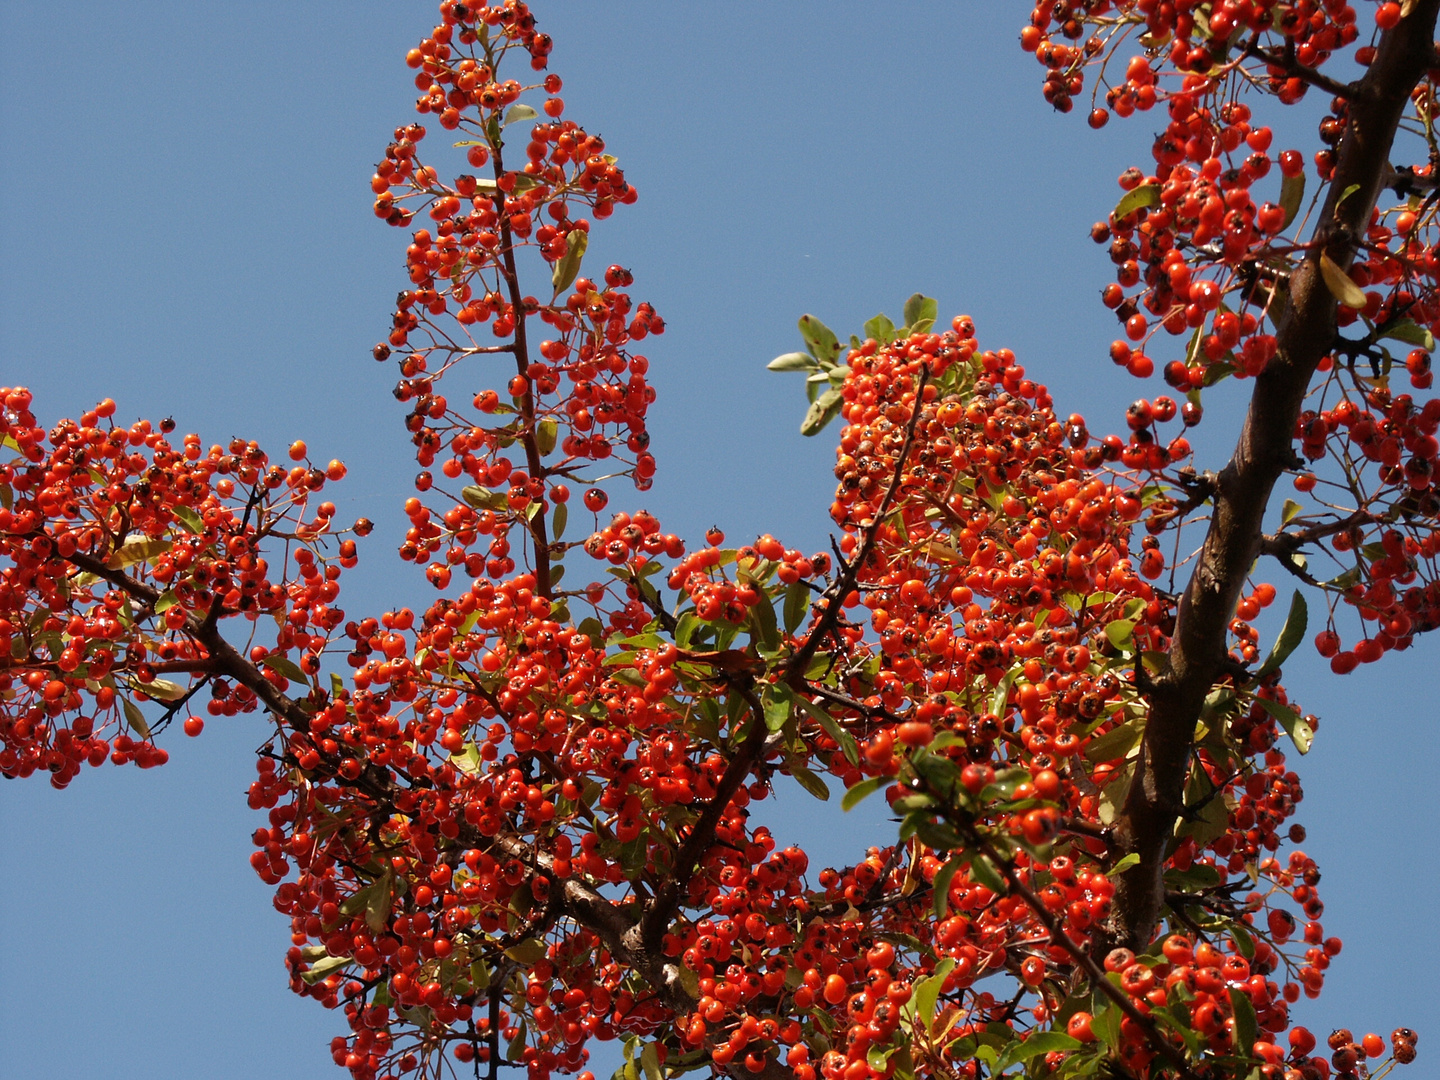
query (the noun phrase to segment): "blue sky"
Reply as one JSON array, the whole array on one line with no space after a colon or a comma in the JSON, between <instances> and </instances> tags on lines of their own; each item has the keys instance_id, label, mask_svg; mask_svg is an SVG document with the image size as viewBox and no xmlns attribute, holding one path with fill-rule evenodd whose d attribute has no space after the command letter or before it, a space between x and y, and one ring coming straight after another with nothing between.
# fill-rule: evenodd
<instances>
[{"instance_id":1,"label":"blue sky","mask_svg":"<svg viewBox=\"0 0 1440 1080\"><path fill-rule=\"evenodd\" d=\"M1085 234L1115 201L1120 170L1147 158L1154 117L1090 132L1079 114L1059 118L1040 100L1040 68L1015 45L1029 5L916 3L536 4L572 117L604 136L641 198L594 229L590 259L632 268L635 298L654 302L669 330L646 344L660 398L650 415L660 474L644 498L613 490L614 506L648 506L670 530L695 539L712 523L740 541L767 531L808 550L825 546L833 444L799 437L800 381L764 372L768 359L799 346L795 318L809 311L844 334L918 290L939 298L942 315L972 314L987 347L1012 347L1028 370L1098 431L1119 428L1128 401L1161 390L1137 385L1105 358L1117 326L1097 300L1110 262ZM403 235L372 218L367 180L394 127L412 120L415 91L402 57L436 20L433 3L8 3L0 7L0 135L9 196L0 220L0 384L31 386L43 423L114 396L121 420L169 415L210 442L244 434L276 450L303 436L318 458L342 457L351 475L332 492L342 519L365 514L380 523L341 599L355 613L422 601L430 587L392 555L414 466L390 389L396 372L368 359L402 284ZM165 769L91 769L60 794L40 781L0 783L0 1075L95 1079L339 1077L326 1048L344 1021L288 994L282 962L289 929L246 862L258 817L243 802L263 727L242 717L173 743ZM1322 1000L1297 1011L1322 1034L1337 1024L1385 1033L1401 1023L1440 1039L1434 900L1440 788L1429 775L1440 749L1432 687L1438 643L1423 640L1413 652L1336 680L1305 647L1286 669L1293 696L1323 719L1314 752L1294 762L1308 794L1298 813L1325 875L1326 931L1346 939ZM887 826L788 797L775 808L777 839L809 844L821 866L884 840ZM1238 424L1240 386L1208 399L1201 464L1217 468Z\"/></svg>"}]
</instances>

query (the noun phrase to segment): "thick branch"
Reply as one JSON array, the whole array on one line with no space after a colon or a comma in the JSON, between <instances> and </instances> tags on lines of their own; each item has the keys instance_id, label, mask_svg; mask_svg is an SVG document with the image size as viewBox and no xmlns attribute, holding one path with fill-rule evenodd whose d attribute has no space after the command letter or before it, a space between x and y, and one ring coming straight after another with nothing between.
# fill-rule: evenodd
<instances>
[{"instance_id":1,"label":"thick branch","mask_svg":"<svg viewBox=\"0 0 1440 1080\"><path fill-rule=\"evenodd\" d=\"M1112 982L1088 952L1070 937L1059 920L1021 878L1011 861L1001 856L987 838L970 823L952 818L971 843L995 865L1013 892L1021 897L1037 919L1051 935L1051 939L1068 953L1078 966L1085 971L1095 989L1114 1003L1144 1034L1147 1042L1156 1053L1165 1058L1188 1080L1196 1080L1181 1050L1168 1040L1148 1015L1141 1013L1129 996Z\"/></svg>"},{"instance_id":2,"label":"thick branch","mask_svg":"<svg viewBox=\"0 0 1440 1080\"><path fill-rule=\"evenodd\" d=\"M730 683L730 691L744 697L751 712L751 728L735 752L717 785L715 793L692 826L688 837L675 856L670 874L652 902L642 922L636 929L637 945L653 950L658 947L661 935L678 910L683 882L688 882L698 863L713 843L716 827L738 788L748 777L763 752L769 732L765 723L763 706L750 687L736 681Z\"/></svg>"},{"instance_id":3,"label":"thick branch","mask_svg":"<svg viewBox=\"0 0 1440 1080\"><path fill-rule=\"evenodd\" d=\"M498 185L505 173L500 144L492 146L492 161L497 185L495 205L501 229L503 260L500 270L505 281L515 319L514 346L517 374L525 380L525 389L520 402L522 425L518 434L525 453L527 467L532 480L543 481L547 474L541 458L536 432L535 399L534 385L528 373L530 362L527 340L528 317L525 308L514 251L514 241L505 207L505 195ZM537 513L528 520L527 529L531 535L537 594L550 599L553 591L547 524L543 513Z\"/></svg>"},{"instance_id":4,"label":"thick branch","mask_svg":"<svg viewBox=\"0 0 1440 1080\"><path fill-rule=\"evenodd\" d=\"M1291 276L1287 308L1278 325L1278 353L1256 382L1245 424L1232 458L1216 479L1215 511L1193 573L1181 600L1166 669L1156 678L1136 772L1115 830L1117 855L1138 854L1141 862L1119 877L1107 935L1113 942L1143 948L1154 934L1164 899L1162 878L1167 848L1180 812L1196 724L1207 693L1225 668L1228 626L1252 563L1261 550L1263 517L1274 485L1291 459L1293 433L1312 375L1334 344L1337 304L1319 274L1322 254L1347 269L1388 173L1391 145L1412 91L1433 59L1432 38L1440 0L1422 0L1396 28L1383 34L1375 62L1352 93L1346 130L1337 150L1334 176L1306 258Z\"/></svg>"},{"instance_id":5,"label":"thick branch","mask_svg":"<svg viewBox=\"0 0 1440 1080\"><path fill-rule=\"evenodd\" d=\"M299 704L281 692L256 666L245 659L220 633L214 619L199 620L192 615L186 617L185 630L196 641L206 649L209 662L205 670L227 677L251 690L272 715L298 732L308 732L310 727L309 716ZM133 598L153 607L162 595L159 590L108 566L104 562L86 554L77 552L68 559L79 568L109 582Z\"/></svg>"}]
</instances>

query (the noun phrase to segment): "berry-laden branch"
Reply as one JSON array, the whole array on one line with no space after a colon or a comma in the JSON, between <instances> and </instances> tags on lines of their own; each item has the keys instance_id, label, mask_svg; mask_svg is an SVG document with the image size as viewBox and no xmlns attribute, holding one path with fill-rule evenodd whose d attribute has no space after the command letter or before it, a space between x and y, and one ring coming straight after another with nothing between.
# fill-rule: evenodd
<instances>
[{"instance_id":1,"label":"berry-laden branch","mask_svg":"<svg viewBox=\"0 0 1440 1080\"><path fill-rule=\"evenodd\" d=\"M1153 176L1127 169L1120 206L1092 235L1109 244L1118 279L1103 295L1137 345L1164 331L1191 341L1163 375L1184 397L1130 405L1130 437L1093 438L1006 349L982 350L968 316L937 326L937 302L912 295L899 325L876 315L848 345L811 315L800 320L806 348L770 365L807 374L813 400L802 433L839 418L834 554L807 557L768 534L732 551L717 528L693 551L643 509L602 518L611 477L650 487L648 362L635 345L664 327L620 265L582 274L593 225L636 196L604 142L568 118L560 78L542 72L553 44L522 0L480 5L443 0L440 22L407 57L428 115L485 180L419 162L426 123L398 128L370 182L380 219L413 229L391 331L373 355L396 361L419 473L401 553L437 591L431 604L351 619L337 606L340 573L357 559L349 538L331 555L333 504L309 499L345 467L313 468L301 442L281 468L252 443L172 445L146 423L116 428L113 401L46 430L23 389L0 389L0 772L70 782L82 762L164 762L138 703L159 697L171 715L208 687L212 716L268 709L276 720L248 796L264 818L250 860L289 922L291 988L345 1015L331 1052L358 1080L523 1069L535 1080L583 1072L591 1044L623 1039L630 1070L651 1080L705 1067L728 1076L847 1080L1125 1075L1315 1080L1314 1036L1290 1025L1289 1003L1319 991L1339 941L1323 936L1318 872L1290 818L1303 793L1276 744L1282 732L1304 753L1316 728L1280 684L1279 666L1302 633L1303 603L1261 668L1253 622L1277 592L1263 582L1241 597L1251 560L1313 544L1356 553L1328 590L1378 624L1366 660L1440 623L1440 496L1432 491L1440 407L1389 393L1386 337L1416 345L1404 368L1421 389L1440 318L1429 202L1372 213L1378 187L1429 168L1385 164L1406 99L1428 134L1435 80L1421 84L1439 0L1377 5L1380 48L1356 48L1367 77L1348 87L1321 73L1331 54L1359 41L1354 8L1340 3L1041 0L1021 41L1047 69L1045 97L1062 110L1141 22L1141 48L1103 99L1120 116L1165 105ZM806 852L777 844L753 810L779 775L846 808L882 789L900 820L897 839L810 875ZM1251 198L1273 163L1245 94L1297 101L1311 87L1336 90L1315 167L1331 186L1309 244L1281 238L1302 208L1304 159L1280 153L1277 203ZM1221 474L1196 471L1187 439L1158 440L1159 424L1200 422L1202 389L1258 375L1241 445ZM1264 507L1297 442L1307 460L1332 459L1357 505L1263 536ZM1216 507L1190 582L1180 596L1160 546L1209 500ZM501 360L504 386L448 401L441 380ZM1344 1035L1331 1064L1346 1080L1384 1045ZM1110 357L1144 378L1155 363L1121 341ZM236 650L218 631L231 615L248 621L249 648ZM1315 372L1331 372L1314 410L1298 412ZM1414 1032L1397 1030L1393 1062L1414 1058ZM1369 336L1337 340L1336 327L1364 318ZM549 269L537 290L525 246ZM1368 378L1330 355L1372 360ZM585 540L562 539L583 512Z\"/></svg>"},{"instance_id":2,"label":"berry-laden branch","mask_svg":"<svg viewBox=\"0 0 1440 1080\"><path fill-rule=\"evenodd\" d=\"M1143 948L1152 936L1163 905L1165 857L1180 810L1193 750L1195 728L1206 698L1224 667L1228 626L1263 538L1263 520L1275 483L1291 462L1293 434L1313 375L1335 344L1337 302L1322 273L1322 259L1343 270L1349 267L1387 175L1391 146L1412 92L1433 61L1433 34L1440 0L1421 0L1397 26L1383 34L1374 60L1350 102L1344 135L1337 148L1334 175L1303 262L1290 275L1287 304L1277 331L1277 354L1256 381L1246 420L1229 464L1218 474L1210 527L1182 597L1164 670L1155 676L1139 761L1114 832L1118 852L1139 855L1139 862L1120 876L1109 931L1114 943Z\"/></svg>"}]
</instances>

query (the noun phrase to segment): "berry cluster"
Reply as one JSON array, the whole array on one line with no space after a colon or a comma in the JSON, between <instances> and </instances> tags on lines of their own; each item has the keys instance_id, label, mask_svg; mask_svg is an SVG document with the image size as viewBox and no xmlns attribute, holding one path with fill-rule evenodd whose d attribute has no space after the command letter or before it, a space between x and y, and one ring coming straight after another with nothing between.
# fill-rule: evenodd
<instances>
[{"instance_id":1,"label":"berry cluster","mask_svg":"<svg viewBox=\"0 0 1440 1080\"><path fill-rule=\"evenodd\" d=\"M0 387L0 437L14 458L0 466L0 552L7 563L0 571L0 688L7 702L0 724L0 772L22 776L46 771L57 788L69 784L85 763L161 765L169 756L152 738L203 688L209 688L211 715L255 710L258 690L280 692L318 670L318 658L345 614L335 606L342 567L356 564L354 540L342 540L338 557L320 548L324 538L336 531L333 504L315 499L328 482L344 477L346 467L336 460L323 469L309 463L303 443L292 448L290 469L273 463L257 444L240 440L204 449L194 434L172 446L173 421L114 425L115 402L107 399L75 421L62 421L47 432L37 425L27 389ZM240 617L261 628L260 615L280 615L274 646L253 645L248 663L217 634L221 620ZM263 541L278 541L295 554L277 575L260 550ZM164 702L162 718L147 720L140 703ZM198 734L204 721L192 714L182 721L187 734Z\"/></svg>"}]
</instances>

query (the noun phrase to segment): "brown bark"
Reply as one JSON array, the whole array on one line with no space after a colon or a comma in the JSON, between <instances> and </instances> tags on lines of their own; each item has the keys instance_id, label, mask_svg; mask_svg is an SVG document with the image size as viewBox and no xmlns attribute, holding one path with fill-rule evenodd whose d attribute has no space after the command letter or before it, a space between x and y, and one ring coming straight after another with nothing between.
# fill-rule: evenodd
<instances>
[{"instance_id":1,"label":"brown bark","mask_svg":"<svg viewBox=\"0 0 1440 1080\"><path fill-rule=\"evenodd\" d=\"M1110 941L1137 949L1152 940L1163 904L1163 873L1167 850L1181 809L1196 725L1206 696L1227 667L1227 630L1250 567L1261 551L1263 519L1275 482L1294 460L1293 434L1311 378L1336 341L1336 303L1319 274L1322 252L1343 269L1350 266L1387 172L1391 145L1412 91L1434 59L1433 35L1440 0L1421 0L1397 27L1383 35L1375 61L1351 94L1347 126L1337 150L1335 171L1306 256L1291 276L1287 308L1277 329L1278 353L1255 383L1247 418L1231 459L1218 477L1208 532L1180 604L1167 665L1149 688L1150 710L1134 777L1115 825L1115 854L1138 854L1140 862L1119 877L1107 936Z\"/></svg>"}]
</instances>

